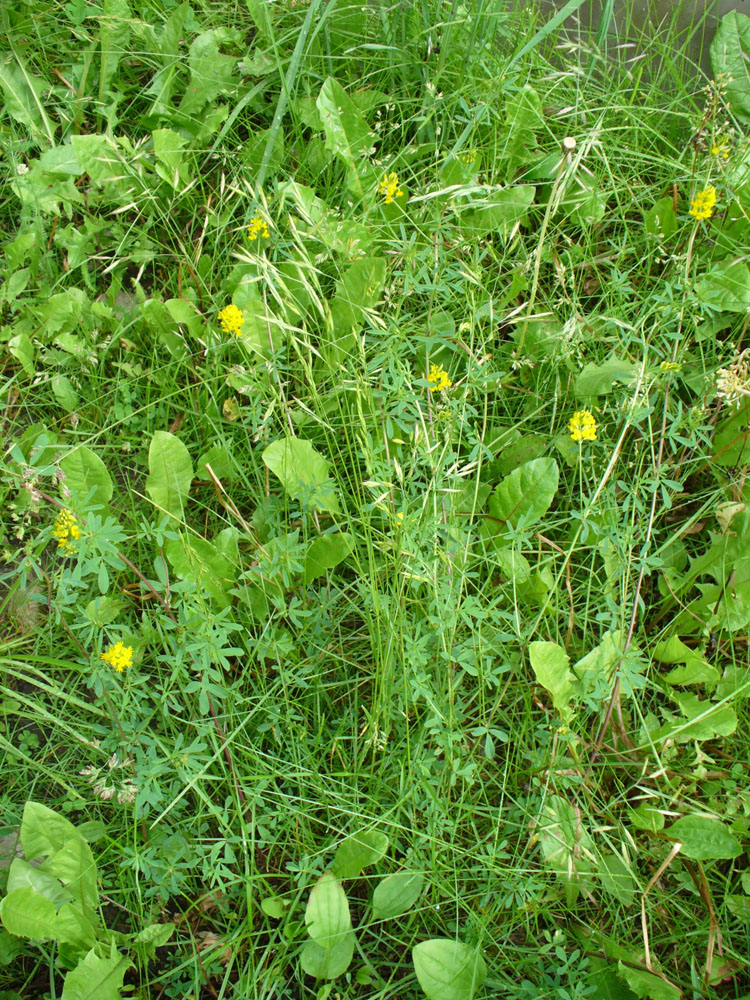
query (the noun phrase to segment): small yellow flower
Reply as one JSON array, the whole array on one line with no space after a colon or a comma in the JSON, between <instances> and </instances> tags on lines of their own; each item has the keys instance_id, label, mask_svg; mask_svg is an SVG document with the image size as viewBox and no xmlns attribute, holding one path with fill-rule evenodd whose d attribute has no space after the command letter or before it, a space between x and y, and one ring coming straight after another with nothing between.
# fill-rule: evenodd
<instances>
[{"instance_id":1,"label":"small yellow flower","mask_svg":"<svg viewBox=\"0 0 750 1000\"><path fill-rule=\"evenodd\" d=\"M435 392L449 389L452 387L452 383L446 370L441 366L432 364L429 371L428 378L430 392Z\"/></svg>"},{"instance_id":2,"label":"small yellow flower","mask_svg":"<svg viewBox=\"0 0 750 1000\"><path fill-rule=\"evenodd\" d=\"M384 175L379 185L379 193L385 197L385 204L393 203L395 197L403 197L403 192L399 186L398 173L392 172Z\"/></svg>"},{"instance_id":3,"label":"small yellow flower","mask_svg":"<svg viewBox=\"0 0 750 1000\"><path fill-rule=\"evenodd\" d=\"M259 215L257 214L251 218L247 231L248 239L253 240L262 237L266 239L270 239L269 224Z\"/></svg>"},{"instance_id":4,"label":"small yellow flower","mask_svg":"<svg viewBox=\"0 0 750 1000\"><path fill-rule=\"evenodd\" d=\"M572 440L578 442L585 440L591 441L596 440L596 422L590 411L585 410L575 411L569 422L569 429Z\"/></svg>"},{"instance_id":5,"label":"small yellow flower","mask_svg":"<svg viewBox=\"0 0 750 1000\"><path fill-rule=\"evenodd\" d=\"M116 672L121 673L132 665L133 648L129 646L127 648L122 642L118 642L110 647L106 652L102 653L100 658L111 666Z\"/></svg>"},{"instance_id":6,"label":"small yellow flower","mask_svg":"<svg viewBox=\"0 0 750 1000\"><path fill-rule=\"evenodd\" d=\"M244 320L244 316L241 310L232 303L221 310L218 314L218 318L223 331L227 333L233 333L237 338L241 336Z\"/></svg>"},{"instance_id":7,"label":"small yellow flower","mask_svg":"<svg viewBox=\"0 0 750 1000\"><path fill-rule=\"evenodd\" d=\"M660 363L660 371L665 373L674 372L682 372L682 365L681 363L669 361L665 360Z\"/></svg>"},{"instance_id":8,"label":"small yellow flower","mask_svg":"<svg viewBox=\"0 0 750 1000\"><path fill-rule=\"evenodd\" d=\"M704 190L697 193L694 199L691 200L691 206L689 214L693 216L698 220L707 219L711 217L717 198L715 186L709 185Z\"/></svg>"},{"instance_id":9,"label":"small yellow flower","mask_svg":"<svg viewBox=\"0 0 750 1000\"><path fill-rule=\"evenodd\" d=\"M720 141L711 146L711 154L715 156L720 157L726 161L729 157L730 147L728 142Z\"/></svg>"},{"instance_id":10,"label":"small yellow flower","mask_svg":"<svg viewBox=\"0 0 750 1000\"><path fill-rule=\"evenodd\" d=\"M67 555L74 553L75 549L73 542L80 538L81 532L75 517L70 510L64 509L58 514L53 531L53 537L58 541L58 549L62 554Z\"/></svg>"}]
</instances>

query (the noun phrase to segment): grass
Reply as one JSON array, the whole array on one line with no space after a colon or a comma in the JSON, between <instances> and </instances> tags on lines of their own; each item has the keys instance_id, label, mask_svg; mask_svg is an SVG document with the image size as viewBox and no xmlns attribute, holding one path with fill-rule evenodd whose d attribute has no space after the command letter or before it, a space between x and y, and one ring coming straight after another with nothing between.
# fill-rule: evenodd
<instances>
[{"instance_id":1,"label":"grass","mask_svg":"<svg viewBox=\"0 0 750 1000\"><path fill-rule=\"evenodd\" d=\"M0 125L6 174L0 213L3 254L3 562L0 744L6 763L2 801L0 998L77 996L164 998L562 998L747 996L749 985L747 715L750 603L745 488L749 374L744 356L750 277L746 263L748 149L740 94L698 73L677 19L630 48L606 32L561 33L561 19L490 3L231 3L104 0L103 4L7 1L0 14L8 52L0 71L6 106ZM19 829L29 861L40 855L55 821L30 801L68 818L59 836L97 868L88 905L80 878L49 856L39 876L9 855ZM82 913L76 934L38 915L67 901ZM697 193L714 185L717 207L702 221L688 214ZM221 328L220 313L230 303L242 312L241 336ZM570 419L585 410L596 435L574 441ZM78 532L61 536L61 511L71 511ZM125 647L122 672L101 658ZM247 234L256 216L270 235Z\"/></svg>"}]
</instances>

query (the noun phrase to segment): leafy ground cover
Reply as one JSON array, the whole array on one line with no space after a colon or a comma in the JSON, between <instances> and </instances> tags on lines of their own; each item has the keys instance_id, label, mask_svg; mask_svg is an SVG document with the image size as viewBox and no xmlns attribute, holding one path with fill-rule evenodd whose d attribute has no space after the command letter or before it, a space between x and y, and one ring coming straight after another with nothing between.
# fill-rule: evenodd
<instances>
[{"instance_id":1,"label":"leafy ground cover","mask_svg":"<svg viewBox=\"0 0 750 1000\"><path fill-rule=\"evenodd\" d=\"M750 596L748 250L750 195L750 19L725 17L710 50L714 79L701 78L684 54L690 41L669 28L635 41L561 33L562 16L486 3L194 2L167 0L7 0L0 9L2 114L2 533L0 997L90 998L577 998L744 997L750 989L750 792L747 784Z\"/></svg>"}]
</instances>

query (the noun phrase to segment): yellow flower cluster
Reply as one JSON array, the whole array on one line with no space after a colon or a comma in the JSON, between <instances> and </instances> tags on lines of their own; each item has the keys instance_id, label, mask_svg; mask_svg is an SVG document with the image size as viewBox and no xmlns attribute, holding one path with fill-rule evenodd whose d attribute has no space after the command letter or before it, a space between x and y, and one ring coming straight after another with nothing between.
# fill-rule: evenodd
<instances>
[{"instance_id":1,"label":"yellow flower cluster","mask_svg":"<svg viewBox=\"0 0 750 1000\"><path fill-rule=\"evenodd\" d=\"M379 193L385 197L385 204L393 203L395 197L403 197L403 192L399 185L398 173L392 172L384 175L379 185Z\"/></svg>"},{"instance_id":2,"label":"yellow flower cluster","mask_svg":"<svg viewBox=\"0 0 750 1000\"><path fill-rule=\"evenodd\" d=\"M593 441L596 440L596 422L590 411L585 410L575 411L569 422L569 429L572 440L578 442L585 440Z\"/></svg>"},{"instance_id":3,"label":"yellow flower cluster","mask_svg":"<svg viewBox=\"0 0 750 1000\"><path fill-rule=\"evenodd\" d=\"M430 392L435 392L449 389L452 387L452 383L446 370L441 366L432 364L430 367L428 378Z\"/></svg>"},{"instance_id":4,"label":"yellow flower cluster","mask_svg":"<svg viewBox=\"0 0 750 1000\"><path fill-rule=\"evenodd\" d=\"M64 509L58 514L53 531L53 537L58 541L58 550L61 550L64 555L72 554L75 550L74 542L80 538L81 532L75 517L70 510Z\"/></svg>"},{"instance_id":5,"label":"yellow flower cluster","mask_svg":"<svg viewBox=\"0 0 750 1000\"><path fill-rule=\"evenodd\" d=\"M244 316L241 310L235 304L229 304L218 313L218 318L223 331L227 333L233 333L237 338L241 336L244 321Z\"/></svg>"},{"instance_id":6,"label":"yellow flower cluster","mask_svg":"<svg viewBox=\"0 0 750 1000\"><path fill-rule=\"evenodd\" d=\"M660 364L660 371L665 373L674 372L682 372L682 365L681 363L664 360Z\"/></svg>"},{"instance_id":7,"label":"yellow flower cluster","mask_svg":"<svg viewBox=\"0 0 750 1000\"><path fill-rule=\"evenodd\" d=\"M711 148L711 154L722 158L726 161L729 157L730 147L728 143L722 141L714 144Z\"/></svg>"},{"instance_id":8,"label":"yellow flower cluster","mask_svg":"<svg viewBox=\"0 0 750 1000\"><path fill-rule=\"evenodd\" d=\"M122 673L124 669L129 668L132 664L133 649L130 646L126 647L121 641L111 646L106 652L101 654L101 659L110 665L117 673Z\"/></svg>"},{"instance_id":9,"label":"yellow flower cluster","mask_svg":"<svg viewBox=\"0 0 750 1000\"><path fill-rule=\"evenodd\" d=\"M691 206L689 214L693 216L698 220L707 219L711 217L717 198L716 190L714 186L708 185L704 190L697 193L694 199L691 200Z\"/></svg>"},{"instance_id":10,"label":"yellow flower cluster","mask_svg":"<svg viewBox=\"0 0 750 1000\"><path fill-rule=\"evenodd\" d=\"M247 233L249 239L254 240L260 237L267 239L271 237L268 224L260 215L257 214L251 218Z\"/></svg>"}]
</instances>

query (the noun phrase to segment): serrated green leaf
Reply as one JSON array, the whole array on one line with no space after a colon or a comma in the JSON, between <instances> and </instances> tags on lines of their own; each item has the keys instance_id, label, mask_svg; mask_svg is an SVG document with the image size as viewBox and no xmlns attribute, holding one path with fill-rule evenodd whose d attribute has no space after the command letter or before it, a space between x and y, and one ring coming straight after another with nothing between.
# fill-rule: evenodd
<instances>
[{"instance_id":1,"label":"serrated green leaf","mask_svg":"<svg viewBox=\"0 0 750 1000\"><path fill-rule=\"evenodd\" d=\"M240 31L226 27L220 27L201 33L191 42L188 57L188 67L190 74L190 80L179 108L181 115L196 116L224 90L236 90L239 83L238 74L239 58L220 52L220 45L242 46L242 35Z\"/></svg>"},{"instance_id":2,"label":"serrated green leaf","mask_svg":"<svg viewBox=\"0 0 750 1000\"><path fill-rule=\"evenodd\" d=\"M717 819L695 815L689 815L681 818L664 831L665 835L682 843L681 853L687 857L695 860L732 859L742 854L742 846L726 825Z\"/></svg>"},{"instance_id":3,"label":"serrated green leaf","mask_svg":"<svg viewBox=\"0 0 750 1000\"><path fill-rule=\"evenodd\" d=\"M472 1000L476 992L482 985L487 975L486 966L478 948L469 946L459 941L439 938L421 942L413 948L412 954L415 970L419 983L429 1000Z\"/></svg>"},{"instance_id":4,"label":"serrated green leaf","mask_svg":"<svg viewBox=\"0 0 750 1000\"><path fill-rule=\"evenodd\" d=\"M164 431L156 431L149 446L149 475L146 481L146 491L157 508L159 516L165 512L178 519L182 519L184 506L188 496L193 476L192 462L186 447L175 435Z\"/></svg>"},{"instance_id":5,"label":"serrated green leaf","mask_svg":"<svg viewBox=\"0 0 750 1000\"><path fill-rule=\"evenodd\" d=\"M372 903L374 919L378 920L398 917L414 906L422 892L424 881L423 873L404 871L389 876L379 882L374 891Z\"/></svg>"},{"instance_id":6,"label":"serrated green leaf","mask_svg":"<svg viewBox=\"0 0 750 1000\"><path fill-rule=\"evenodd\" d=\"M106 94L118 67L120 59L128 50L131 13L128 0L104 0L103 9L99 17L100 31L101 60L100 65L99 98L100 103L104 104Z\"/></svg>"},{"instance_id":7,"label":"serrated green leaf","mask_svg":"<svg viewBox=\"0 0 750 1000\"><path fill-rule=\"evenodd\" d=\"M101 958L97 956L94 949L90 950L77 966L67 974L63 988L61 1000L121 1000L121 991L126 971L132 964L130 960L118 952L113 942L109 956Z\"/></svg>"}]
</instances>

